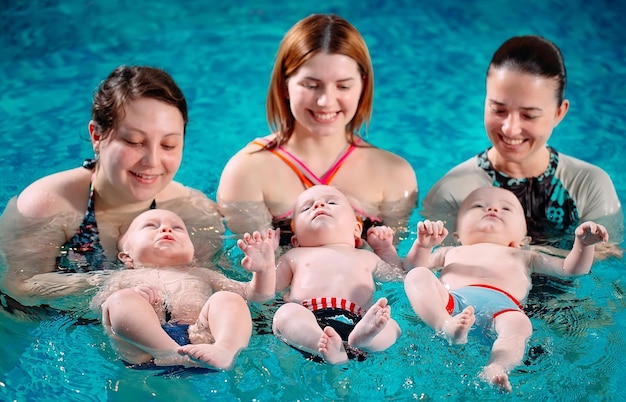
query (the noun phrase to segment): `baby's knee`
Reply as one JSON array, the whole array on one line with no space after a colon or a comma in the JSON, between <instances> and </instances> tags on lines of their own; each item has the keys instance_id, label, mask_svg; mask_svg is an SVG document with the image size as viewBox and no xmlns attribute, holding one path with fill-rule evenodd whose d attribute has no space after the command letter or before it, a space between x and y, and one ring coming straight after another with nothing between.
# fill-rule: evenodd
<instances>
[{"instance_id":1,"label":"baby's knee","mask_svg":"<svg viewBox=\"0 0 626 402\"><path fill-rule=\"evenodd\" d=\"M214 305L219 304L226 304L232 306L247 306L245 299L240 295L236 293L228 291L219 291L212 294L207 302Z\"/></svg>"},{"instance_id":2,"label":"baby's knee","mask_svg":"<svg viewBox=\"0 0 626 402\"><path fill-rule=\"evenodd\" d=\"M415 267L408 272L404 280L405 284L410 283L421 283L426 281L430 281L434 278L436 278L432 271L430 269L423 267Z\"/></svg>"},{"instance_id":3,"label":"baby's knee","mask_svg":"<svg viewBox=\"0 0 626 402\"><path fill-rule=\"evenodd\" d=\"M110 308L117 305L122 306L125 304L130 302L145 301L145 299L138 293L132 289L128 288L126 289L122 289L115 292L110 295L103 304L103 306L107 305Z\"/></svg>"},{"instance_id":4,"label":"baby's knee","mask_svg":"<svg viewBox=\"0 0 626 402\"><path fill-rule=\"evenodd\" d=\"M296 303L286 303L279 308L275 313L273 319L273 328L275 333L277 329L283 328L287 325L292 322L298 317L300 317L303 309L307 310L302 306Z\"/></svg>"}]
</instances>

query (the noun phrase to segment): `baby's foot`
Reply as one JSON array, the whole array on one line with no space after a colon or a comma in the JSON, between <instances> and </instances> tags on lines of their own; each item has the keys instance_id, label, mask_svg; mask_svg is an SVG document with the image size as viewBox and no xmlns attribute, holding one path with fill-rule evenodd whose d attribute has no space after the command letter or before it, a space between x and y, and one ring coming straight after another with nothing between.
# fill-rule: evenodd
<instances>
[{"instance_id":1,"label":"baby's foot","mask_svg":"<svg viewBox=\"0 0 626 402\"><path fill-rule=\"evenodd\" d=\"M445 336L451 344L463 344L467 343L468 333L475 320L474 309L472 306L468 306L458 314L445 321L443 325L442 330Z\"/></svg>"},{"instance_id":2,"label":"baby's foot","mask_svg":"<svg viewBox=\"0 0 626 402\"><path fill-rule=\"evenodd\" d=\"M512 392L512 387L509 380L508 375L505 368L501 364L493 363L488 365L484 368L480 374L480 377L491 384L497 386L503 390L508 392Z\"/></svg>"},{"instance_id":3,"label":"baby's foot","mask_svg":"<svg viewBox=\"0 0 626 402\"><path fill-rule=\"evenodd\" d=\"M357 348L368 349L372 341L385 327L390 318L390 309L386 298L380 298L366 313L353 330L349 337L349 344L352 346Z\"/></svg>"},{"instance_id":4,"label":"baby's foot","mask_svg":"<svg viewBox=\"0 0 626 402\"><path fill-rule=\"evenodd\" d=\"M193 362L200 366L225 370L229 369L233 366L237 353L233 353L233 351L214 344L189 344L183 346L178 349L178 353L186 356Z\"/></svg>"},{"instance_id":5,"label":"baby's foot","mask_svg":"<svg viewBox=\"0 0 626 402\"><path fill-rule=\"evenodd\" d=\"M318 351L325 361L330 364L338 364L346 362L348 359L347 355L343 346L343 341L337 332L331 327L327 326L324 329L318 344Z\"/></svg>"}]
</instances>

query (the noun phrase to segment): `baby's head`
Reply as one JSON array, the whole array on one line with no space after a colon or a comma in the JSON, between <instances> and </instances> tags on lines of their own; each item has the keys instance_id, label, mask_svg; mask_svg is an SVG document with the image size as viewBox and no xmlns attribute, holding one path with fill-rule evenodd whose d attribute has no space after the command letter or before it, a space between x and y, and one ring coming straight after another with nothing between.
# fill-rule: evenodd
<instances>
[{"instance_id":1,"label":"baby's head","mask_svg":"<svg viewBox=\"0 0 626 402\"><path fill-rule=\"evenodd\" d=\"M302 192L297 199L293 211L293 225L294 235L291 242L295 246L313 247L323 245L344 243L355 246L355 239L359 239L362 231L362 223L358 221L353 208L347 197L335 187L326 185L316 185Z\"/></svg>"},{"instance_id":2,"label":"baby's head","mask_svg":"<svg viewBox=\"0 0 626 402\"><path fill-rule=\"evenodd\" d=\"M119 259L130 269L137 265L158 266L170 266L190 264L194 257L194 248L183 220L173 212L161 209L153 209L140 214L133 220L128 229L118 241Z\"/></svg>"},{"instance_id":3,"label":"baby's head","mask_svg":"<svg viewBox=\"0 0 626 402\"><path fill-rule=\"evenodd\" d=\"M465 198L458 212L455 235L462 245L469 245L479 243L494 243L514 247L523 247L528 243L527 230L524 211L520 202L511 191L496 187L483 187L473 191Z\"/></svg>"}]
</instances>

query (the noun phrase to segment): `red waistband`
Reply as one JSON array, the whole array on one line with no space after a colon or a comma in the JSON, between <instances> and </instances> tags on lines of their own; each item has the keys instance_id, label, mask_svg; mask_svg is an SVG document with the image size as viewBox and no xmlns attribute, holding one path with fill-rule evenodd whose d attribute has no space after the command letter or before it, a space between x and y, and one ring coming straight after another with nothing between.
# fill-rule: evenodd
<instances>
[{"instance_id":1,"label":"red waistband","mask_svg":"<svg viewBox=\"0 0 626 402\"><path fill-rule=\"evenodd\" d=\"M519 308L523 310L523 307L521 303L513 296L509 293L497 287L485 284L471 284L473 285L468 285L470 286L487 288L492 290L497 291L505 295L513 301Z\"/></svg>"},{"instance_id":2,"label":"red waistband","mask_svg":"<svg viewBox=\"0 0 626 402\"><path fill-rule=\"evenodd\" d=\"M322 297L318 298L314 298L302 301L301 304L305 307L312 311L329 308L335 308L345 310L350 312L359 316L363 316L365 314L365 310L353 302L349 301L345 299L333 297Z\"/></svg>"}]
</instances>

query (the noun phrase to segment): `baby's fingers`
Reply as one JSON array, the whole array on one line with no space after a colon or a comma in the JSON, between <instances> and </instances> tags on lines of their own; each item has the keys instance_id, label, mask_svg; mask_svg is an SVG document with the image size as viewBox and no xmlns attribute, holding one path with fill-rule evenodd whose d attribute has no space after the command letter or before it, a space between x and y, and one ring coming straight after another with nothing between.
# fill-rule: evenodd
<instances>
[{"instance_id":1,"label":"baby's fingers","mask_svg":"<svg viewBox=\"0 0 626 402\"><path fill-rule=\"evenodd\" d=\"M588 221L580 225L576 230L576 234L585 245L591 245L600 242L608 242L609 238L608 232L604 226L594 222Z\"/></svg>"},{"instance_id":2,"label":"baby's fingers","mask_svg":"<svg viewBox=\"0 0 626 402\"><path fill-rule=\"evenodd\" d=\"M443 221L439 220L435 221L426 220L418 223L418 233L426 234L430 235L439 236L445 233L447 234Z\"/></svg>"}]
</instances>

